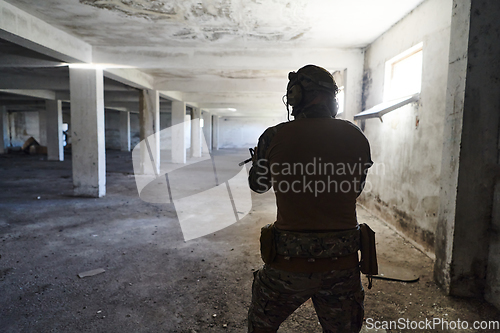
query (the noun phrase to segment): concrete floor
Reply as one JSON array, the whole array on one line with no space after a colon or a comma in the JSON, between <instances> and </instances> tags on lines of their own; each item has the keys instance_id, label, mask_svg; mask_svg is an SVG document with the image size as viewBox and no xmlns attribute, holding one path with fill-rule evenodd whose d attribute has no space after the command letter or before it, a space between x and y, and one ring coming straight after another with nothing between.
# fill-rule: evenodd
<instances>
[{"instance_id":1,"label":"concrete floor","mask_svg":"<svg viewBox=\"0 0 500 333\"><path fill-rule=\"evenodd\" d=\"M67 155L64 162L47 162L43 156L0 155L0 332L13 332L245 332L253 271L261 265L258 241L260 227L274 220L275 210L273 193L252 196L252 211L239 222L212 234L185 243L173 204L148 204L138 197L134 179L130 153L107 151L107 195L100 199L72 197L71 156ZM404 283L375 280L373 289L366 290L366 319L383 320L397 320L403 318L416 321L437 318L448 320L498 320L500 313L484 302L446 297L432 280L432 261L367 211L360 207L358 213L360 222L368 222L377 233L380 267L399 267L401 271L421 276L418 283ZM297 310L282 326L279 332L321 332L310 300ZM247 150L220 150L218 154L230 160L238 161L247 158ZM103 267L105 273L80 279L76 274ZM419 332L440 332L444 330L422 330ZM391 332L410 332L414 330L392 330ZM364 332L376 332L365 328Z\"/></svg>"}]
</instances>

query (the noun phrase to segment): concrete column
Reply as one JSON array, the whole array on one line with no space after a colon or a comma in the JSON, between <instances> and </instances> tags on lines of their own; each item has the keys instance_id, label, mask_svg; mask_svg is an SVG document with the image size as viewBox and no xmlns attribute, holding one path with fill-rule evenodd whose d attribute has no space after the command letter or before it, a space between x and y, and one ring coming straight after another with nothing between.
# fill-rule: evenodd
<instances>
[{"instance_id":1,"label":"concrete column","mask_svg":"<svg viewBox=\"0 0 500 333\"><path fill-rule=\"evenodd\" d=\"M41 146L47 146L47 106L45 110L41 110L38 112L39 118L39 141L38 141ZM46 100L47 104L48 100Z\"/></svg>"},{"instance_id":2,"label":"concrete column","mask_svg":"<svg viewBox=\"0 0 500 333\"><path fill-rule=\"evenodd\" d=\"M212 120L210 112L206 111L202 111L203 127L203 132L206 144L207 145L203 145L202 149L202 153L210 153L210 152L212 148Z\"/></svg>"},{"instance_id":3,"label":"concrete column","mask_svg":"<svg viewBox=\"0 0 500 333\"><path fill-rule=\"evenodd\" d=\"M102 69L92 69L70 68L71 135L72 141L72 162L74 191L75 195L80 196L101 197L105 195L106 191L105 137L104 110L103 73Z\"/></svg>"},{"instance_id":4,"label":"concrete column","mask_svg":"<svg viewBox=\"0 0 500 333\"><path fill-rule=\"evenodd\" d=\"M434 274L437 282L451 295L481 297L489 287L495 287L497 291L496 300L500 308L499 296L500 267L488 266L489 248L500 230L493 230L492 216L493 196L499 168L498 160L499 152L498 142L500 118L500 101L498 97L498 77L500 77L500 46L498 42L500 27L500 2L491 0L453 0L448 79L441 178L440 206L435 240L436 258ZM500 256L497 251L496 256L497 264ZM487 270L491 277L487 280ZM487 283L497 284L488 287Z\"/></svg>"},{"instance_id":5,"label":"concrete column","mask_svg":"<svg viewBox=\"0 0 500 333\"><path fill-rule=\"evenodd\" d=\"M340 118L348 120L352 122L354 121L354 115L362 111L362 99L358 97L362 95L363 69L363 63L359 64L354 64L346 69L344 72L344 113L342 113Z\"/></svg>"},{"instance_id":6,"label":"concrete column","mask_svg":"<svg viewBox=\"0 0 500 333\"><path fill-rule=\"evenodd\" d=\"M62 126L62 101L58 100L46 100L46 121L47 125L46 129L47 137L46 141L47 149L47 156L48 160L63 161L64 159L63 133Z\"/></svg>"},{"instance_id":7,"label":"concrete column","mask_svg":"<svg viewBox=\"0 0 500 333\"><path fill-rule=\"evenodd\" d=\"M172 163L186 163L186 154L185 131L185 126L181 125L184 123L185 119L186 106L185 102L173 101L172 104Z\"/></svg>"},{"instance_id":8,"label":"concrete column","mask_svg":"<svg viewBox=\"0 0 500 333\"><path fill-rule=\"evenodd\" d=\"M215 115L213 115L212 118L212 147L214 150L218 150L219 148L219 116Z\"/></svg>"},{"instance_id":9,"label":"concrete column","mask_svg":"<svg viewBox=\"0 0 500 333\"><path fill-rule=\"evenodd\" d=\"M200 122L201 116L201 110L198 108L193 108L192 114L191 129L191 151L193 157L202 157L202 135L201 120Z\"/></svg>"},{"instance_id":10,"label":"concrete column","mask_svg":"<svg viewBox=\"0 0 500 333\"><path fill-rule=\"evenodd\" d=\"M131 147L130 124L130 112L120 112L120 135L121 151L130 151Z\"/></svg>"},{"instance_id":11,"label":"concrete column","mask_svg":"<svg viewBox=\"0 0 500 333\"><path fill-rule=\"evenodd\" d=\"M159 136L160 128L160 105L159 92L155 90L142 90L140 93L140 108L139 112L140 130L140 138L141 142L153 134L157 133L159 134L154 136L154 140L148 140L149 148L151 151L152 157L155 161L156 171L159 172L160 166L160 134ZM141 152L146 154L145 158L150 159L148 149L141 149Z\"/></svg>"},{"instance_id":12,"label":"concrete column","mask_svg":"<svg viewBox=\"0 0 500 333\"><path fill-rule=\"evenodd\" d=\"M6 149L8 141L8 119L7 110L5 106L0 106L0 154L2 154L6 153Z\"/></svg>"}]
</instances>

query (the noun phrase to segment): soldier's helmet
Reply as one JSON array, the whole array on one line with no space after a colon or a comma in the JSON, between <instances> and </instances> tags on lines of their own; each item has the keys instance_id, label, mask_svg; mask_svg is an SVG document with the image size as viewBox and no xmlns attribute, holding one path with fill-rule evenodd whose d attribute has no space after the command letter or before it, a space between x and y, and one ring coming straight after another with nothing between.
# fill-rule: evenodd
<instances>
[{"instance_id":1,"label":"soldier's helmet","mask_svg":"<svg viewBox=\"0 0 500 333\"><path fill-rule=\"evenodd\" d=\"M290 72L288 76L289 80L287 88L287 101L289 105L294 106L300 105L303 95L309 91L318 90L330 93L335 96L338 90L338 88L332 75L324 68L314 65L306 65L298 70L297 72Z\"/></svg>"}]
</instances>

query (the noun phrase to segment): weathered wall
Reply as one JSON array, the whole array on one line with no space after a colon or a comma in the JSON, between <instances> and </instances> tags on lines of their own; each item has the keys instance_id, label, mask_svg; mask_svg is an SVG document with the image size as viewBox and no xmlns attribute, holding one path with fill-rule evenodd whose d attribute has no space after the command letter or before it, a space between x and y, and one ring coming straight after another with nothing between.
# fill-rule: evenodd
<instances>
[{"instance_id":1,"label":"weathered wall","mask_svg":"<svg viewBox=\"0 0 500 333\"><path fill-rule=\"evenodd\" d=\"M260 136L268 127L273 126L283 121L281 118L264 118L242 117L221 117L219 120L219 148L252 148L256 146Z\"/></svg>"},{"instance_id":2,"label":"weathered wall","mask_svg":"<svg viewBox=\"0 0 500 333\"><path fill-rule=\"evenodd\" d=\"M8 125L10 132L11 138L8 137L7 146L16 147L22 147L25 141L30 137L34 137L38 141L40 140L39 133L39 119L38 112L8 112Z\"/></svg>"},{"instance_id":3,"label":"weathered wall","mask_svg":"<svg viewBox=\"0 0 500 333\"><path fill-rule=\"evenodd\" d=\"M498 41L500 37L500 2L491 0L472 0L470 10L470 24L468 44L466 81L463 104L463 113L460 140L451 136L451 140L460 144L459 168L456 191L456 200L453 247L453 255L450 265L451 276L450 294L460 296L482 296L486 292L486 298L500 308L500 252L499 222L497 212L498 208L493 193L498 192L499 178L499 147L498 143L500 119L500 100L498 96L500 77L500 45ZM453 197L453 193L448 192L449 197ZM464 1L454 0L458 4Z\"/></svg>"},{"instance_id":4,"label":"weathered wall","mask_svg":"<svg viewBox=\"0 0 500 333\"><path fill-rule=\"evenodd\" d=\"M421 95L418 105L408 105L383 116L383 123L376 119L366 119L364 131L371 144L373 161L384 165L373 170L368 178L372 186L371 191L364 193L360 200L370 209L375 211L401 231L422 245L424 249L432 253L439 201L439 185L442 153L443 131L443 124L445 109L452 0L428 0L415 9L367 48L365 60L363 103L366 109L382 102L384 84L385 62L417 44L423 41L423 66Z\"/></svg>"},{"instance_id":5,"label":"weathered wall","mask_svg":"<svg viewBox=\"0 0 500 333\"><path fill-rule=\"evenodd\" d=\"M500 100L498 96L500 77L500 45L497 41L500 37L500 2L492 0L454 0L450 48L447 102L444 131L441 192L439 218L436 235L436 258L434 274L436 280L450 295L472 297L483 297L500 308L500 257L499 252L500 246L499 165L499 148Z\"/></svg>"}]
</instances>

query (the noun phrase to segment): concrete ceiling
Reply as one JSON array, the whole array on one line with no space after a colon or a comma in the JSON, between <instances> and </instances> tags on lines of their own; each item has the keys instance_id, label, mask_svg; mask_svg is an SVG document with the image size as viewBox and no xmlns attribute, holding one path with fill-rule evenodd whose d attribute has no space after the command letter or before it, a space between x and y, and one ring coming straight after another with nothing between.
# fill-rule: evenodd
<instances>
[{"instance_id":1,"label":"concrete ceiling","mask_svg":"<svg viewBox=\"0 0 500 333\"><path fill-rule=\"evenodd\" d=\"M154 81L158 89L181 94L184 100L203 107L235 107L241 115L284 112L281 100L287 81L287 73L309 63L315 63L333 71L346 68L345 60L353 50L364 48L424 0L203 0L6 0L4 1L91 45L93 63L112 64L116 67L131 67L147 73ZM0 70L17 77L33 75L38 78L46 77L46 81L56 80L45 72L48 68L61 66L61 60L3 41L0 45ZM20 87L0 82L0 89L16 89ZM65 90L60 86L52 88L48 89ZM256 112L257 107L263 112Z\"/></svg>"}]
</instances>

